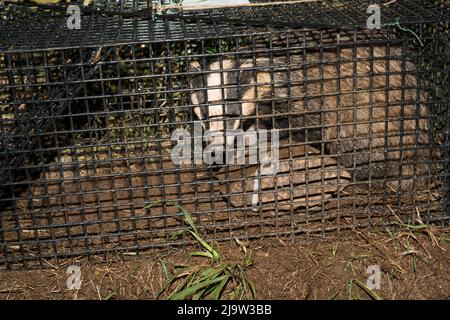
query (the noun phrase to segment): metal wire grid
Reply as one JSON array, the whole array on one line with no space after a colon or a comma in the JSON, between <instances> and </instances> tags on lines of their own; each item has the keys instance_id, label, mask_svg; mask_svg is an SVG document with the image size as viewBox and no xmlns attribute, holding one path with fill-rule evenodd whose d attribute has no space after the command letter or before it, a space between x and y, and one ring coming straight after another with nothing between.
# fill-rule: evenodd
<instances>
[{"instance_id":1,"label":"metal wire grid","mask_svg":"<svg viewBox=\"0 0 450 320\"><path fill-rule=\"evenodd\" d=\"M432 79L415 85L418 100L430 106L429 123L438 123L437 118L445 118L443 124L432 128L430 146L419 145L416 149L428 149L430 157L422 160L429 168L427 173L416 177L411 188L400 189L393 198L384 181L383 192L377 193L370 188L362 197L355 192L345 193L340 191L347 181L334 181L335 195L331 201L322 185L316 205L307 190L303 196L312 205L300 208L294 206L298 198L291 190L288 201L270 200L256 210L247 203L252 194L245 189L249 171L244 167L222 166L175 166L167 152L173 145L169 135L176 127L191 130L195 118L188 82L200 73L205 78L210 71L188 71L188 65L193 61L200 61L205 68L211 61L232 57L244 61L264 54L271 59L315 52L322 58L325 50L339 52L362 45L371 48L378 44L403 47L401 53L390 57L402 61L417 60L418 65L439 61L448 61L448 50L427 52L419 48L417 52L407 50L407 44L415 41L407 34L396 35L392 28L383 33L368 33L358 28L339 31L342 35L341 43L336 43L335 36L339 30L253 33L227 38L161 42L143 41L127 45L87 48L5 52L2 57L3 70L0 75L9 98L4 101L0 126L2 133L2 214L0 221L3 262L8 266L42 264L45 259L64 256L87 255L109 252L138 252L145 249L190 243L183 235L184 224L175 202L185 206L212 239L225 240L238 236L247 238L298 233L313 234L384 223L392 223L391 210L414 218L418 209L425 222L449 222L449 145L448 76L438 75L441 69L400 70L398 74ZM293 109L284 114L290 120L285 130L288 137L286 160L292 162L297 156L310 162L319 161L322 183L326 172L339 172L344 165L331 166L325 143L319 138L301 142L293 140L293 131L300 129L292 125ZM438 23L433 26L440 31L428 36L419 25L418 32L426 42L448 41L448 32ZM280 184L294 191L299 186L290 177L299 177L300 168L291 167L279 175L287 180ZM309 69L326 69L327 63L320 59L300 65L307 75ZM302 157L301 148L313 144L320 153ZM276 187L264 193L258 189L259 198L284 191ZM264 117L257 114L239 119L257 122ZM304 176L305 190L313 189L315 183ZM306 127L305 132L319 129L322 133L326 125ZM370 55L355 61L368 62L378 60ZM426 102L419 94L421 90L431 91ZM315 81L334 80L305 78L302 85ZM423 194L421 200L415 196L406 203L403 197ZM344 64L346 59L337 59L330 64ZM407 165L408 161L399 160L395 167ZM430 155L436 150L442 154L438 159ZM272 114L269 118L274 123L279 115ZM408 87L404 81L399 85L403 91ZM400 152L407 152L408 147L400 145ZM287 66L286 73L292 72L294 66ZM223 90L228 87L221 81L219 88ZM413 163L414 169L421 164L418 160ZM418 188L421 182L425 183L426 189ZM352 155L357 156L362 152L353 150ZM11 163L10 158L23 160ZM277 100L272 96L272 108ZM369 176L368 183L376 182Z\"/></svg>"},{"instance_id":2,"label":"metal wire grid","mask_svg":"<svg viewBox=\"0 0 450 320\"><path fill-rule=\"evenodd\" d=\"M3 32L0 36L0 50L4 51L61 48L93 47L103 45L111 45L149 41L183 40L187 39L214 38L232 35L242 35L258 32L267 32L277 28L293 27L320 28L365 26L367 18L366 10L370 1L341 1L337 3L326 1L316 1L304 3L263 7L228 8L198 11L188 11L183 13L164 11L151 17L145 8L149 5L148 1L136 1L131 5L137 13L134 17L129 7L122 10L128 15L110 15L93 12L82 14L83 29L79 30L68 30L66 26L66 7L61 11L41 8L36 12L21 7L5 12L4 19L0 20L0 27ZM383 23L392 22L397 18L404 25L448 20L449 10L440 1L429 1L399 1L383 8Z\"/></svg>"}]
</instances>

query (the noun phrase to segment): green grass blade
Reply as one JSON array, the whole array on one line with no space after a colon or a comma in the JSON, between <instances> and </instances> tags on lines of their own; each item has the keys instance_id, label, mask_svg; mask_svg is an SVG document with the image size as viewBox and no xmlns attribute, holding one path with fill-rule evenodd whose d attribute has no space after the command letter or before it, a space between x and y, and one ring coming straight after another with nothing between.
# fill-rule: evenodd
<instances>
[{"instance_id":1,"label":"green grass blade","mask_svg":"<svg viewBox=\"0 0 450 320\"><path fill-rule=\"evenodd\" d=\"M218 261L220 260L220 256L217 251L213 249L211 245L210 245L195 232L191 230L188 231L193 235L193 236L201 245L204 249L211 253L212 257L214 261Z\"/></svg>"},{"instance_id":2,"label":"green grass blade","mask_svg":"<svg viewBox=\"0 0 450 320\"><path fill-rule=\"evenodd\" d=\"M209 252L211 252L214 256L214 252L215 250L204 240L195 232L191 230L188 231L194 236L194 237L202 246L204 248Z\"/></svg>"},{"instance_id":3,"label":"green grass blade","mask_svg":"<svg viewBox=\"0 0 450 320\"><path fill-rule=\"evenodd\" d=\"M226 266L222 266L215 268L208 268L203 272L199 275L199 278L194 282L197 283L218 277L224 274L224 270L225 270L227 266L225 265Z\"/></svg>"},{"instance_id":4,"label":"green grass blade","mask_svg":"<svg viewBox=\"0 0 450 320\"><path fill-rule=\"evenodd\" d=\"M230 275L225 275L225 276L222 281L218 284L211 294L213 300L219 300L221 296L221 294L228 283L231 277Z\"/></svg>"},{"instance_id":5,"label":"green grass blade","mask_svg":"<svg viewBox=\"0 0 450 320\"><path fill-rule=\"evenodd\" d=\"M192 296L200 290L207 287L212 285L218 282L221 282L226 276L225 274L224 276L218 277L214 279L207 281L202 282L186 288L169 297L169 299L174 300L182 300L187 299L187 298Z\"/></svg>"},{"instance_id":6,"label":"green grass blade","mask_svg":"<svg viewBox=\"0 0 450 320\"><path fill-rule=\"evenodd\" d=\"M219 261L220 257L220 254L200 236L198 231L192 218L185 208L182 207L179 203L175 202L174 201L174 206L180 210L183 214L185 220L189 225L192 230L189 230L190 232L194 237L206 250L212 254L213 258L215 261Z\"/></svg>"},{"instance_id":7,"label":"green grass blade","mask_svg":"<svg viewBox=\"0 0 450 320\"><path fill-rule=\"evenodd\" d=\"M189 282L192 281L192 277L189 275L178 284L175 288L169 295L167 299L170 300L171 300L173 296L177 294L179 292L183 290L187 287L189 287Z\"/></svg>"},{"instance_id":8,"label":"green grass blade","mask_svg":"<svg viewBox=\"0 0 450 320\"><path fill-rule=\"evenodd\" d=\"M190 253L190 255L191 257L198 256L204 257L209 259L214 260L214 258L212 254L213 253L207 252L194 252Z\"/></svg>"},{"instance_id":9,"label":"green grass blade","mask_svg":"<svg viewBox=\"0 0 450 320\"><path fill-rule=\"evenodd\" d=\"M252 282L248 280L246 280L246 281L249 286L251 290L252 298L253 300L256 299L256 288L253 282Z\"/></svg>"},{"instance_id":10,"label":"green grass blade","mask_svg":"<svg viewBox=\"0 0 450 320\"><path fill-rule=\"evenodd\" d=\"M383 300L375 291L371 289L361 282L359 280L355 279L354 278L355 283L369 295L372 299L377 300Z\"/></svg>"},{"instance_id":11,"label":"green grass blade","mask_svg":"<svg viewBox=\"0 0 450 320\"><path fill-rule=\"evenodd\" d=\"M161 265L163 272L166 278L167 281L171 276L170 272L169 272L167 264L164 260L160 259L159 260L159 261Z\"/></svg>"},{"instance_id":12,"label":"green grass blade","mask_svg":"<svg viewBox=\"0 0 450 320\"><path fill-rule=\"evenodd\" d=\"M101 299L104 300L113 300L117 295L117 293L115 292L113 292L111 293L105 297Z\"/></svg>"},{"instance_id":13,"label":"green grass blade","mask_svg":"<svg viewBox=\"0 0 450 320\"><path fill-rule=\"evenodd\" d=\"M194 233L198 234L198 232L194 222L192 219L192 218L189 213L179 204L180 203L174 202L174 206L180 210L183 214L184 218L189 225L193 231Z\"/></svg>"}]
</instances>

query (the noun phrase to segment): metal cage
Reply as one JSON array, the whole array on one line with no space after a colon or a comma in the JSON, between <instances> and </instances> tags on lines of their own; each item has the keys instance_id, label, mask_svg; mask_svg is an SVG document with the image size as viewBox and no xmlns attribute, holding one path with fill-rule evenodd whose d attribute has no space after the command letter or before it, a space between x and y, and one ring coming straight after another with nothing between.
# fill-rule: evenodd
<instances>
[{"instance_id":1,"label":"metal cage","mask_svg":"<svg viewBox=\"0 0 450 320\"><path fill-rule=\"evenodd\" d=\"M262 1L243 7L185 10L152 6L152 1L99 2L93 7L81 7L81 29L68 29L66 6L5 2L0 21L0 116L1 143L0 158L0 263L9 268L17 266L42 266L45 259L115 252L138 252L145 249L189 244L183 213L188 212L208 239L221 240L300 234L325 236L330 232L403 223L426 223L449 224L450 186L449 6L439 1L392 1L381 6L380 28L367 28L369 1L347 0L343 1L307 1L270 5Z\"/></svg>"}]
</instances>

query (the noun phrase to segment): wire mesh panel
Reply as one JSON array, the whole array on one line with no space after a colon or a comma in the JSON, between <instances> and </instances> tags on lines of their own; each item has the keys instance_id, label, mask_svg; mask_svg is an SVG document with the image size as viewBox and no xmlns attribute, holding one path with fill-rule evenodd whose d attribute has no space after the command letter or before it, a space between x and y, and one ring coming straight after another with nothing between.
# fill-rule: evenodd
<instances>
[{"instance_id":1,"label":"wire mesh panel","mask_svg":"<svg viewBox=\"0 0 450 320\"><path fill-rule=\"evenodd\" d=\"M448 224L450 217L450 115L449 78L450 52L448 26L450 9L437 1L396 1L382 7L382 27L373 29L367 27L369 1L311 1L294 4L187 11L151 9L151 1L133 1L117 7L110 3L98 8L82 7L82 29L67 29L66 6L6 5L0 24L0 121L1 139L0 162L0 262L7 266L43 264L43 259L110 252L137 252L144 249L187 244L183 212L188 212L208 238L222 240L292 234L325 234L360 227L416 222Z\"/></svg>"}]
</instances>

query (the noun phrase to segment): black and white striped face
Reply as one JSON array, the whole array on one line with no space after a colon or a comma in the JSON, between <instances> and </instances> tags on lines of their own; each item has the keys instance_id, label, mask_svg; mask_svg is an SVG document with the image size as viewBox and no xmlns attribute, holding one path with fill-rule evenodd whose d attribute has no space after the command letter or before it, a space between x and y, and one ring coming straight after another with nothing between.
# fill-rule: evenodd
<instances>
[{"instance_id":1,"label":"black and white striped face","mask_svg":"<svg viewBox=\"0 0 450 320\"><path fill-rule=\"evenodd\" d=\"M235 130L239 128L246 129L243 123L243 119L247 118L255 113L256 105L256 99L261 93L258 85L270 82L268 74L259 72L257 73L252 62L247 60L240 63L233 59L225 59L221 61L216 61L210 64L203 70L198 62L191 63L190 68L190 72L198 72L198 74L192 76L191 83L192 92L191 95L191 100L194 106L194 111L199 120L201 120L204 130L209 130L212 136L211 144L218 145L232 145L234 142L234 135L226 135L227 130Z\"/></svg>"}]
</instances>

